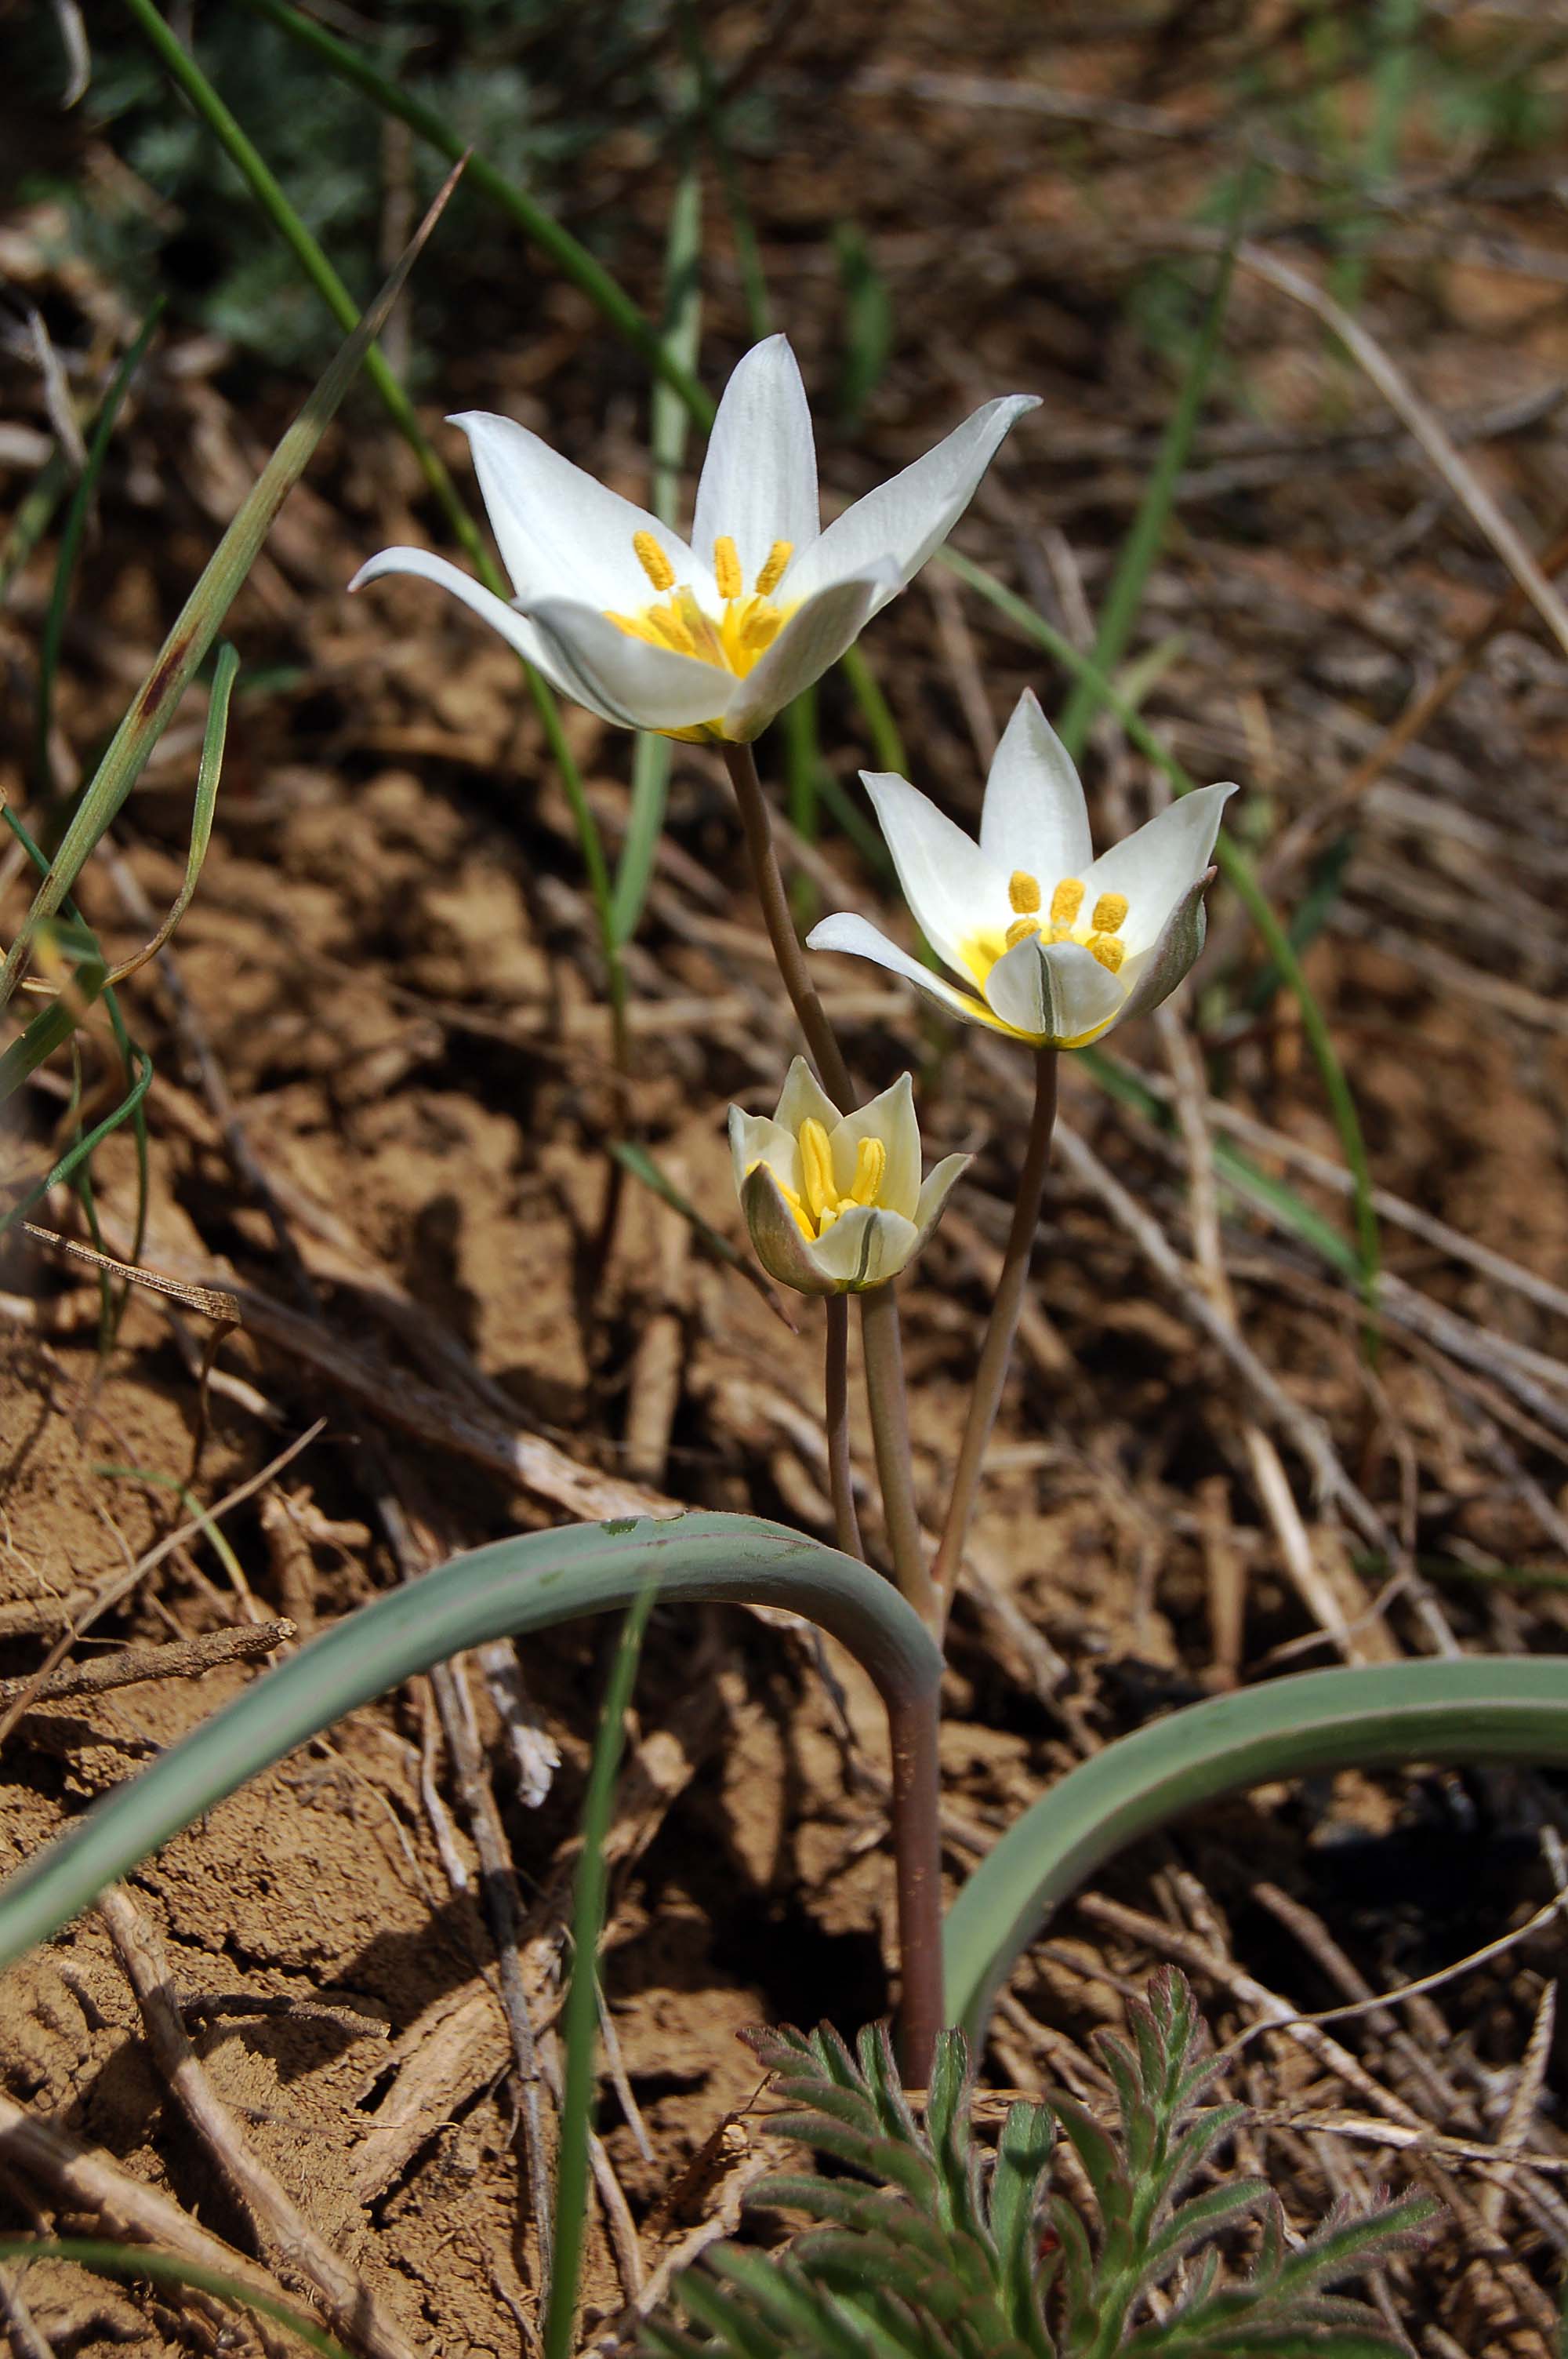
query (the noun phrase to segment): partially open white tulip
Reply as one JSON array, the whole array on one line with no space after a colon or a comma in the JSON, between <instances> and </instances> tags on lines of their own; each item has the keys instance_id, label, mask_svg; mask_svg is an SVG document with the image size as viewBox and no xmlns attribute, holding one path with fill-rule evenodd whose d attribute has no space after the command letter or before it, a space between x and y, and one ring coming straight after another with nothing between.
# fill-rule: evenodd
<instances>
[{"instance_id":1,"label":"partially open white tulip","mask_svg":"<svg viewBox=\"0 0 1568 2359\"><path fill-rule=\"evenodd\" d=\"M615 724L699 740L747 741L844 654L869 618L905 586L957 523L1009 427L1037 400L1021 395L988 402L931 451L821 529L813 431L800 372L784 336L758 343L734 369L718 411L696 498L691 546L655 517L594 480L511 419L473 412L451 419L468 434L489 518L516 594L509 604L447 560L414 548L387 549L361 568L351 590L387 573L408 573L438 582L477 612L562 691Z\"/></svg>"},{"instance_id":2,"label":"partially open white tulip","mask_svg":"<svg viewBox=\"0 0 1568 2359\"><path fill-rule=\"evenodd\" d=\"M755 1116L731 1106L729 1129L736 1183L754 1248L770 1275L796 1290L816 1296L865 1290L896 1277L924 1245L969 1156L946 1157L922 1183L920 1140L909 1073L857 1112L841 1116L802 1058L792 1064L773 1118Z\"/></svg>"},{"instance_id":3,"label":"partially open white tulip","mask_svg":"<svg viewBox=\"0 0 1568 2359\"><path fill-rule=\"evenodd\" d=\"M838 914L821 920L808 937L808 947L863 956L908 979L930 999L962 1018L1040 1045L1083 1048L1125 1019L1155 1008L1187 973L1202 949L1206 923L1203 899L1225 801L1237 788L1227 782L1191 791L1096 860L1083 791L1075 766L1030 691L1024 691L996 751L985 790L978 844L899 775L861 773L912 912L932 948L968 989L946 983L858 915Z\"/></svg>"}]
</instances>

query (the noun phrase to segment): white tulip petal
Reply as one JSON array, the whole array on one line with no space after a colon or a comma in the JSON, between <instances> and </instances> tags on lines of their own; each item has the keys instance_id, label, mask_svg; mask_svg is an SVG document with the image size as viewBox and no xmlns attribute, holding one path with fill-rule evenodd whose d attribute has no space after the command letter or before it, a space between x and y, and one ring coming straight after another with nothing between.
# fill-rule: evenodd
<instances>
[{"instance_id":1,"label":"white tulip petal","mask_svg":"<svg viewBox=\"0 0 1568 2359\"><path fill-rule=\"evenodd\" d=\"M1008 1028L1036 1040L1055 1038L1050 981L1043 957L1041 941L1037 935L1018 943L995 962L985 981L985 997L998 1021Z\"/></svg>"},{"instance_id":2,"label":"white tulip petal","mask_svg":"<svg viewBox=\"0 0 1568 2359\"><path fill-rule=\"evenodd\" d=\"M1169 919L1156 943L1136 963L1137 971L1130 978L1127 998L1117 1021L1125 1021L1152 1011L1173 992L1200 955L1207 929L1204 895L1216 872L1211 869L1195 882Z\"/></svg>"},{"instance_id":3,"label":"white tulip petal","mask_svg":"<svg viewBox=\"0 0 1568 2359\"><path fill-rule=\"evenodd\" d=\"M905 1071L890 1088L838 1123L830 1136L834 1179L840 1194L848 1194L853 1186L858 1149L862 1138L879 1139L886 1149L887 1161L877 1200L880 1204L913 1220L920 1193L921 1150L918 1125L914 1107L912 1075Z\"/></svg>"},{"instance_id":4,"label":"white tulip petal","mask_svg":"<svg viewBox=\"0 0 1568 2359\"><path fill-rule=\"evenodd\" d=\"M732 675L720 668L705 664L629 636L597 609L568 603L547 602L535 609L531 618L567 685L569 693L621 725L661 731L693 726L719 719L732 683Z\"/></svg>"},{"instance_id":5,"label":"white tulip petal","mask_svg":"<svg viewBox=\"0 0 1568 2359\"><path fill-rule=\"evenodd\" d=\"M1129 994L1119 975L1114 975L1079 944L1065 942L1048 946L1043 954L1051 1005L1052 1038L1063 1046L1079 1046L1119 1018Z\"/></svg>"},{"instance_id":6,"label":"white tulip petal","mask_svg":"<svg viewBox=\"0 0 1568 2359\"><path fill-rule=\"evenodd\" d=\"M830 1134L840 1119L839 1110L827 1095L806 1060L799 1055L792 1061L774 1112L773 1123L793 1136L797 1135L803 1122L809 1117L818 1120Z\"/></svg>"},{"instance_id":7,"label":"white tulip petal","mask_svg":"<svg viewBox=\"0 0 1568 2359\"><path fill-rule=\"evenodd\" d=\"M801 1176L797 1134L773 1118L752 1115L731 1105L729 1119L729 1135L737 1193L742 1195L746 1180L759 1164L765 1165L784 1185L799 1193Z\"/></svg>"},{"instance_id":8,"label":"white tulip petal","mask_svg":"<svg viewBox=\"0 0 1568 2359\"><path fill-rule=\"evenodd\" d=\"M852 913L838 913L820 921L807 937L807 949L838 951L871 960L908 981L946 1011L964 1020L991 1028L1002 1029L982 1001L953 987L889 940L866 919Z\"/></svg>"},{"instance_id":9,"label":"white tulip petal","mask_svg":"<svg viewBox=\"0 0 1568 2359\"><path fill-rule=\"evenodd\" d=\"M1048 722L1033 690L1023 691L996 749L987 781L979 833L981 850L1004 876L1021 871L1039 881L1047 905L1054 885L1065 878L1082 876L1093 860L1092 844L1084 792L1070 755Z\"/></svg>"},{"instance_id":10,"label":"white tulip petal","mask_svg":"<svg viewBox=\"0 0 1568 2359\"><path fill-rule=\"evenodd\" d=\"M444 557L414 548L387 549L363 564L348 585L351 593L373 581L390 575L406 575L436 582L466 604L549 679L551 685L568 694L576 695L533 623ZM602 718L611 718L595 704Z\"/></svg>"},{"instance_id":11,"label":"white tulip petal","mask_svg":"<svg viewBox=\"0 0 1568 2359\"><path fill-rule=\"evenodd\" d=\"M1130 908L1120 930L1129 955L1151 949L1195 882L1208 868L1227 799L1238 789L1233 784L1222 783L1194 790L1183 796L1095 861L1086 874L1086 916L1099 895L1110 890L1126 896Z\"/></svg>"},{"instance_id":12,"label":"white tulip petal","mask_svg":"<svg viewBox=\"0 0 1568 2359\"><path fill-rule=\"evenodd\" d=\"M740 743L755 738L784 706L824 674L859 635L881 592L879 576L838 583L807 600L795 612L748 675L734 685L723 715L726 735Z\"/></svg>"},{"instance_id":13,"label":"white tulip petal","mask_svg":"<svg viewBox=\"0 0 1568 2359\"><path fill-rule=\"evenodd\" d=\"M876 602L879 607L905 585L947 536L965 511L1003 438L1019 416L1039 405L1035 396L1012 396L987 403L920 460L860 499L827 528L792 572L791 587L802 598L837 581L863 574L881 560L891 560L895 579Z\"/></svg>"},{"instance_id":14,"label":"white tulip petal","mask_svg":"<svg viewBox=\"0 0 1568 2359\"><path fill-rule=\"evenodd\" d=\"M818 1266L818 1245L805 1235L780 1190L774 1175L765 1162L749 1176L741 1191L741 1203L752 1245L764 1269L779 1282L808 1295L826 1295L839 1290L838 1280Z\"/></svg>"},{"instance_id":15,"label":"white tulip petal","mask_svg":"<svg viewBox=\"0 0 1568 2359\"><path fill-rule=\"evenodd\" d=\"M878 1207L853 1207L837 1219L811 1249L818 1269L839 1285L857 1291L891 1280L905 1265L920 1242L915 1224L897 1212Z\"/></svg>"},{"instance_id":16,"label":"white tulip petal","mask_svg":"<svg viewBox=\"0 0 1568 2359\"><path fill-rule=\"evenodd\" d=\"M920 1189L914 1218L920 1233L922 1245L940 1216L951 1190L968 1169L973 1158L969 1154L957 1153L945 1158L935 1167Z\"/></svg>"},{"instance_id":17,"label":"white tulip petal","mask_svg":"<svg viewBox=\"0 0 1568 2359\"><path fill-rule=\"evenodd\" d=\"M1008 899L1006 875L996 869L974 842L925 796L897 774L860 772L895 867L901 887L919 928L946 963L957 974L969 976L960 946L985 927L1003 932L1012 914Z\"/></svg>"},{"instance_id":18,"label":"white tulip petal","mask_svg":"<svg viewBox=\"0 0 1568 2359\"><path fill-rule=\"evenodd\" d=\"M473 411L451 419L468 436L488 517L520 603L531 610L547 599L579 602L601 610L636 611L657 594L638 560L633 541L639 533L650 533L669 560L676 581L697 587L709 584L709 571L666 525L589 475L516 421L494 414Z\"/></svg>"},{"instance_id":19,"label":"white tulip petal","mask_svg":"<svg viewBox=\"0 0 1568 2359\"><path fill-rule=\"evenodd\" d=\"M735 542L745 591L751 592L776 541L789 542L796 559L819 537L819 501L812 422L800 371L786 338L780 333L756 345L736 365L719 406L696 496L692 547L705 565L712 569L715 540L725 535Z\"/></svg>"}]
</instances>

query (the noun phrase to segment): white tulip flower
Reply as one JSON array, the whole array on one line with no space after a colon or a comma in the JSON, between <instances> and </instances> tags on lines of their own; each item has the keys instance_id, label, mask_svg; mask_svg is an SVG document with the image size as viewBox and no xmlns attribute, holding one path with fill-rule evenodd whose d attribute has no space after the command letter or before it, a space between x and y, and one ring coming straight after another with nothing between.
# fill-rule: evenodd
<instances>
[{"instance_id":1,"label":"white tulip flower","mask_svg":"<svg viewBox=\"0 0 1568 2359\"><path fill-rule=\"evenodd\" d=\"M737 1188L754 1248L771 1276L796 1290L816 1296L863 1291L891 1280L922 1249L969 1156L946 1157L922 1183L920 1139L909 1073L854 1114L841 1115L801 1057L791 1067L773 1118L754 1116L730 1107L730 1136Z\"/></svg>"},{"instance_id":2,"label":"white tulip flower","mask_svg":"<svg viewBox=\"0 0 1568 2359\"><path fill-rule=\"evenodd\" d=\"M719 405L697 493L691 546L657 518L597 482L513 419L478 411L452 419L468 434L485 507L515 593L509 604L444 558L411 547L384 549L358 571L350 589L393 572L438 582L481 615L557 688L611 723L696 740L748 741L846 651L868 620L904 587L957 523L1009 427L1037 400L1020 395L986 403L935 448L821 529L812 423L798 367L785 337L777 334L754 347L735 368Z\"/></svg>"},{"instance_id":3,"label":"white tulip flower","mask_svg":"<svg viewBox=\"0 0 1568 2359\"><path fill-rule=\"evenodd\" d=\"M865 957L906 978L936 1004L964 1019L1040 1045L1079 1049L1164 1000L1195 963L1206 937L1205 893L1224 804L1236 788L1228 782L1190 791L1096 860L1093 855L1085 797L1075 766L1031 691L1024 691L998 746L986 785L978 844L900 775L861 773L914 918L935 951L968 990L946 983L856 914L831 915L811 930L806 946Z\"/></svg>"}]
</instances>

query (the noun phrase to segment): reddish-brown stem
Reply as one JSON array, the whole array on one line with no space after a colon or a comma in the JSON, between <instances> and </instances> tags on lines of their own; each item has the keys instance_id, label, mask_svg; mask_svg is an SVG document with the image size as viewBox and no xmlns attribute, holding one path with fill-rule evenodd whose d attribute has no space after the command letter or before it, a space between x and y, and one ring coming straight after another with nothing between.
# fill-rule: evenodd
<instances>
[{"instance_id":1,"label":"reddish-brown stem","mask_svg":"<svg viewBox=\"0 0 1568 2359\"><path fill-rule=\"evenodd\" d=\"M939 1693L935 1690L888 1701L892 1756L892 1821L894 1847L901 1987L896 2024L898 2058L903 2082L912 2088L928 2088L935 2035L946 2024L943 1962L939 1816Z\"/></svg>"},{"instance_id":2,"label":"reddish-brown stem","mask_svg":"<svg viewBox=\"0 0 1568 2359\"><path fill-rule=\"evenodd\" d=\"M808 972L779 866L769 813L751 745L726 744L722 749L741 814L752 875L774 957L824 1088L844 1114L855 1103L853 1087L843 1056Z\"/></svg>"},{"instance_id":3,"label":"reddish-brown stem","mask_svg":"<svg viewBox=\"0 0 1568 2359\"><path fill-rule=\"evenodd\" d=\"M826 1299L825 1389L825 1419L830 1488L837 1545L845 1554L865 1560L854 1497L849 1423L848 1347L849 1324L847 1298L838 1294Z\"/></svg>"},{"instance_id":4,"label":"reddish-brown stem","mask_svg":"<svg viewBox=\"0 0 1568 2359\"><path fill-rule=\"evenodd\" d=\"M950 1600L957 1581L978 1493L983 1460L999 1408L1028 1278L1031 1256L1044 1190L1056 1107L1058 1051L1044 1045L1037 1050L1035 1099L1013 1216L969 1403L945 1527L933 1570L935 1586L944 1604Z\"/></svg>"}]
</instances>

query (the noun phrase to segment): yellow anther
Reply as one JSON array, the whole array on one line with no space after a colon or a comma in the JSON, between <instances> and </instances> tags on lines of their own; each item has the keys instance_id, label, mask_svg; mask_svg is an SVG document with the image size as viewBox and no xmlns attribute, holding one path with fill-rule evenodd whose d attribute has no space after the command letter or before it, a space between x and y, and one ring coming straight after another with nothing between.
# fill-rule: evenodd
<instances>
[{"instance_id":1,"label":"yellow anther","mask_svg":"<svg viewBox=\"0 0 1568 2359\"><path fill-rule=\"evenodd\" d=\"M1011 950L1023 940L1039 935L1041 929L1038 919L1033 916L1017 918L1008 927L1005 937L1006 949Z\"/></svg>"},{"instance_id":2,"label":"yellow anther","mask_svg":"<svg viewBox=\"0 0 1568 2359\"><path fill-rule=\"evenodd\" d=\"M768 556L757 576L754 586L757 594L767 598L776 589L793 555L793 542L778 539L773 544Z\"/></svg>"},{"instance_id":3,"label":"yellow anther","mask_svg":"<svg viewBox=\"0 0 1568 2359\"><path fill-rule=\"evenodd\" d=\"M849 1200L856 1205L870 1206L877 1202L887 1167L887 1151L885 1144L879 1138L865 1136L858 1142L854 1172Z\"/></svg>"},{"instance_id":4,"label":"yellow anther","mask_svg":"<svg viewBox=\"0 0 1568 2359\"><path fill-rule=\"evenodd\" d=\"M734 538L729 536L721 536L714 542L714 575L719 596L727 602L741 596L743 584L739 557Z\"/></svg>"},{"instance_id":5,"label":"yellow anther","mask_svg":"<svg viewBox=\"0 0 1568 2359\"><path fill-rule=\"evenodd\" d=\"M1081 880L1069 877L1059 881L1053 892L1049 913L1053 927L1061 926L1070 929L1076 920L1085 897L1085 886Z\"/></svg>"},{"instance_id":6,"label":"yellow anther","mask_svg":"<svg viewBox=\"0 0 1568 2359\"><path fill-rule=\"evenodd\" d=\"M1118 934L1128 913L1129 902L1125 895L1114 891L1099 895L1092 910L1091 924L1094 933Z\"/></svg>"},{"instance_id":7,"label":"yellow anther","mask_svg":"<svg viewBox=\"0 0 1568 2359\"><path fill-rule=\"evenodd\" d=\"M1016 871L1011 874L1009 886L1009 901L1013 911L1020 915L1033 916L1038 913L1042 905L1041 889L1037 879L1025 872Z\"/></svg>"},{"instance_id":8,"label":"yellow anther","mask_svg":"<svg viewBox=\"0 0 1568 2359\"><path fill-rule=\"evenodd\" d=\"M675 570L653 533L647 530L641 530L633 536L633 549L648 579L656 592L662 592L670 589L676 582Z\"/></svg>"},{"instance_id":9,"label":"yellow anther","mask_svg":"<svg viewBox=\"0 0 1568 2359\"><path fill-rule=\"evenodd\" d=\"M837 1203L837 1193L833 1178L830 1145L825 1126L816 1117L806 1117L798 1133L801 1159L803 1186L806 1207L819 1224L825 1212Z\"/></svg>"},{"instance_id":10,"label":"yellow anther","mask_svg":"<svg viewBox=\"0 0 1568 2359\"><path fill-rule=\"evenodd\" d=\"M1126 954L1124 942L1116 935L1098 933L1091 936L1087 945L1090 953L1108 973L1115 974L1119 971Z\"/></svg>"}]
</instances>

